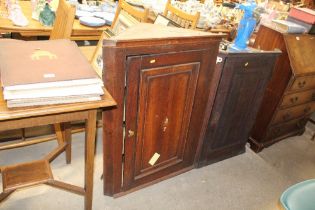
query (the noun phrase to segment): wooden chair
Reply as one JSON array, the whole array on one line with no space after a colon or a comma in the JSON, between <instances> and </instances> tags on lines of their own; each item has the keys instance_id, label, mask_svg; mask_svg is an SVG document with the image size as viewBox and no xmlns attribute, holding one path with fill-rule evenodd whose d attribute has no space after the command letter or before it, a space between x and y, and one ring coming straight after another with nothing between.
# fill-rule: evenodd
<instances>
[{"instance_id":1,"label":"wooden chair","mask_svg":"<svg viewBox=\"0 0 315 210\"><path fill-rule=\"evenodd\" d=\"M50 40L59 39L70 39L74 21L75 15L75 10L76 10L74 5L71 5L64 0L59 0L59 4L56 13L56 18L50 36Z\"/></svg>"},{"instance_id":2,"label":"wooden chair","mask_svg":"<svg viewBox=\"0 0 315 210\"><path fill-rule=\"evenodd\" d=\"M189 14L179 9L178 9L171 4L171 0L168 0L163 14L166 17L172 20L181 26L181 27L186 28L195 29L199 20L200 16L200 12L198 12L194 15Z\"/></svg>"},{"instance_id":3,"label":"wooden chair","mask_svg":"<svg viewBox=\"0 0 315 210\"><path fill-rule=\"evenodd\" d=\"M218 5L222 5L223 1L224 0L213 0L214 4Z\"/></svg>"},{"instance_id":4,"label":"wooden chair","mask_svg":"<svg viewBox=\"0 0 315 210\"><path fill-rule=\"evenodd\" d=\"M148 21L149 11L146 7L143 11L139 9L137 9L133 6L129 4L124 0L119 0L119 2L112 25L111 27L113 27L115 25L119 15L121 11L122 10L123 10L130 15L136 19L141 22L146 22Z\"/></svg>"},{"instance_id":5,"label":"wooden chair","mask_svg":"<svg viewBox=\"0 0 315 210\"><path fill-rule=\"evenodd\" d=\"M124 0L119 0L119 2L118 6L116 10L115 16L111 25L111 29L113 29L115 25L116 25L120 14L122 10L123 11L127 13L134 18L140 22L147 22L148 20L149 14L149 10L147 9L142 10L138 9L137 9L133 6L129 4ZM97 45L98 46L84 46L80 47L81 52L84 54L89 61L93 61L97 55L97 49L101 47L103 38L103 32Z\"/></svg>"},{"instance_id":6,"label":"wooden chair","mask_svg":"<svg viewBox=\"0 0 315 210\"><path fill-rule=\"evenodd\" d=\"M76 9L75 6L70 4L65 1L67 0L59 0L58 8L57 9L56 14L56 18L50 36L49 40L62 39L70 39L72 31L74 21L75 17L75 13ZM59 145L61 145L64 140L64 129L65 125L62 125L58 123L59 124L54 124L54 129L56 134L57 140ZM71 142L68 142L67 141L68 145L66 149L66 162L69 163L71 162ZM69 126L71 125L66 125Z\"/></svg>"}]
</instances>

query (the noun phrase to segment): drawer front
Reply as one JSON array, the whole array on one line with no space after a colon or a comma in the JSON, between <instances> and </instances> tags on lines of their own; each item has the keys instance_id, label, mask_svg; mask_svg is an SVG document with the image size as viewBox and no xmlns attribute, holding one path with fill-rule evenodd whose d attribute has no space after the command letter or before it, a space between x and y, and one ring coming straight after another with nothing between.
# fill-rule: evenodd
<instances>
[{"instance_id":1,"label":"drawer front","mask_svg":"<svg viewBox=\"0 0 315 210\"><path fill-rule=\"evenodd\" d=\"M307 103L308 102L315 101L315 90L310 90L308 91L291 94L284 96L284 97L281 104L281 108L285 108L298 105L301 104Z\"/></svg>"},{"instance_id":2,"label":"drawer front","mask_svg":"<svg viewBox=\"0 0 315 210\"><path fill-rule=\"evenodd\" d=\"M304 90L312 88L315 88L315 75L311 75L313 76L301 77L296 78L291 87L290 90L295 91Z\"/></svg>"},{"instance_id":3,"label":"drawer front","mask_svg":"<svg viewBox=\"0 0 315 210\"><path fill-rule=\"evenodd\" d=\"M297 132L304 128L308 120L306 119L308 118L303 118L301 119L293 120L286 123L277 125L272 127L268 129L266 137L267 141L269 139L274 139L278 137L283 136L288 134Z\"/></svg>"},{"instance_id":4,"label":"drawer front","mask_svg":"<svg viewBox=\"0 0 315 210\"><path fill-rule=\"evenodd\" d=\"M314 111L315 111L315 102L312 102L305 104L289 108L281 110L278 111L275 116L272 122L272 124L274 124L283 123L293 119L309 115L310 114Z\"/></svg>"}]
</instances>

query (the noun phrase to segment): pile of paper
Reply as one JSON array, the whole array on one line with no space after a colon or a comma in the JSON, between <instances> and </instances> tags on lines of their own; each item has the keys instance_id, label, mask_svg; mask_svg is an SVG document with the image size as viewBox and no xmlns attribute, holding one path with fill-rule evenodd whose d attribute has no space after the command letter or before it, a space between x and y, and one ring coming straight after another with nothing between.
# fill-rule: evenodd
<instances>
[{"instance_id":1,"label":"pile of paper","mask_svg":"<svg viewBox=\"0 0 315 210\"><path fill-rule=\"evenodd\" d=\"M7 102L7 107L15 107L59 104L91 101L100 100L103 93L103 83L79 49L75 43L69 40L28 41L12 40L0 40L0 61L1 83L3 90L3 97Z\"/></svg>"}]
</instances>

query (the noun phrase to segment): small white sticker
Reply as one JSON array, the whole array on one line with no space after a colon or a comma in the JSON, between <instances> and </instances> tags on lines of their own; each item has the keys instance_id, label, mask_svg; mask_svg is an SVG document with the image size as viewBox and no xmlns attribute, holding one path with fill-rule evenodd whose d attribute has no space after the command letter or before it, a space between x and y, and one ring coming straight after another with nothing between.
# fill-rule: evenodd
<instances>
[{"instance_id":1,"label":"small white sticker","mask_svg":"<svg viewBox=\"0 0 315 210\"><path fill-rule=\"evenodd\" d=\"M43 77L46 78L55 78L55 74L53 73L47 73L49 74L44 74Z\"/></svg>"},{"instance_id":2,"label":"small white sticker","mask_svg":"<svg viewBox=\"0 0 315 210\"><path fill-rule=\"evenodd\" d=\"M301 38L297 36L296 39L297 40L299 41L300 39Z\"/></svg>"},{"instance_id":3,"label":"small white sticker","mask_svg":"<svg viewBox=\"0 0 315 210\"><path fill-rule=\"evenodd\" d=\"M217 57L216 62L217 63L223 62L221 61L223 60L222 57Z\"/></svg>"},{"instance_id":4,"label":"small white sticker","mask_svg":"<svg viewBox=\"0 0 315 210\"><path fill-rule=\"evenodd\" d=\"M153 166L159 158L160 156L160 154L159 153L155 153L151 158L149 162L150 165Z\"/></svg>"}]
</instances>

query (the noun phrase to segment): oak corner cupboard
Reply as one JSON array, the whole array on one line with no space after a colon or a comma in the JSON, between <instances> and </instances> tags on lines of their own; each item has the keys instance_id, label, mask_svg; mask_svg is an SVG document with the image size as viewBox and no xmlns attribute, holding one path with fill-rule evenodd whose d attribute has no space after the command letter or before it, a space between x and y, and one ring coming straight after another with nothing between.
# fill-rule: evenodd
<instances>
[{"instance_id":1,"label":"oak corner cupboard","mask_svg":"<svg viewBox=\"0 0 315 210\"><path fill-rule=\"evenodd\" d=\"M253 150L257 152L261 151L262 149L288 137L304 133L306 123L309 117L315 110L315 36L307 34L284 34L266 26L262 25L257 34L254 46L261 49L266 50L280 49L283 52L276 62L274 72L270 81L267 86L256 120L250 135L249 142Z\"/></svg>"},{"instance_id":2,"label":"oak corner cupboard","mask_svg":"<svg viewBox=\"0 0 315 210\"><path fill-rule=\"evenodd\" d=\"M117 108L103 113L104 195L119 196L148 185L184 172L193 168L197 151L205 125L204 117L207 104L212 103L217 86L218 73L214 68L221 36L209 33L177 28L141 23L103 42L103 60L104 64L103 77L106 88L117 102Z\"/></svg>"}]
</instances>

